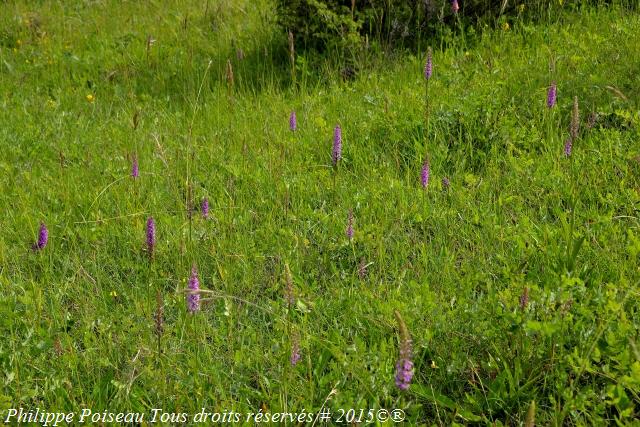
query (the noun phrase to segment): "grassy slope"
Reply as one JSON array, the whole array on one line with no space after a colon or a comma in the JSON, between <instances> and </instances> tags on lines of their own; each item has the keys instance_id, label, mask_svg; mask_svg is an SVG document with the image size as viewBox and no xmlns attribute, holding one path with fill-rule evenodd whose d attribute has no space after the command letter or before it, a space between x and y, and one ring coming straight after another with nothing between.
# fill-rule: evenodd
<instances>
[{"instance_id":1,"label":"grassy slope","mask_svg":"<svg viewBox=\"0 0 640 427\"><path fill-rule=\"evenodd\" d=\"M430 92L432 112L428 148L424 144L422 59L406 56L393 62L373 58L375 66L348 85L329 75L319 85L304 77L300 91L288 89L285 41L275 32L264 4L239 6L231 1L212 6L126 2L8 5L0 10L0 20L9 23L0 35L1 157L0 310L0 362L5 375L0 393L0 408L37 406L50 409L140 410L158 406L168 411L234 410L317 410L333 387L339 390L330 403L335 408L403 407L416 420L522 420L531 399L537 399L540 423L570 419L577 423L637 414L640 363L632 345L638 338L638 208L640 180L638 129L640 46L632 39L640 30L640 18L614 10L587 10L543 28L512 21L510 30L487 31L466 48L452 38L449 50L436 52ZM401 311L413 336L416 372L410 392L400 394L392 382L398 347L392 309ZM202 285L217 295L198 316L186 315L183 292L192 262L198 265ZM562 157L574 94L580 99L583 130L570 161ZM157 289L164 291L166 326L159 357L152 329ZM188 218L185 206L190 182L196 202L208 195L214 219ZM159 243L151 265L143 252L145 219L151 214L157 221ZM331 137L336 123L343 128L344 159L336 175L330 167ZM288 313L283 300L284 264L290 264L300 304ZM565 262L573 200L576 204L572 242L585 238L573 267ZM50 227L50 245L39 254L29 251L41 219ZM287 361L294 332L300 333L303 363L292 369ZM426 150L430 158L432 177L427 193L421 190L418 178ZM559 106L550 113L544 106L550 80L559 82ZM233 58L236 85L230 92L223 79L226 57ZM348 209L354 209L356 231L353 245L344 237ZM592 130L585 129L586 118L593 110L606 117ZM131 155L137 151L142 177L129 178ZM288 132L289 110L297 110L299 132ZM527 311L517 309L524 287L531 289ZM365 281L356 274L360 260L370 263ZM157 40L147 56L145 42L149 33ZM140 126L132 129L134 111L140 111ZM635 125L630 130L620 125L626 115ZM439 181L446 175L452 184L446 192ZM236 59L235 46L244 49L245 60Z\"/></svg>"}]
</instances>

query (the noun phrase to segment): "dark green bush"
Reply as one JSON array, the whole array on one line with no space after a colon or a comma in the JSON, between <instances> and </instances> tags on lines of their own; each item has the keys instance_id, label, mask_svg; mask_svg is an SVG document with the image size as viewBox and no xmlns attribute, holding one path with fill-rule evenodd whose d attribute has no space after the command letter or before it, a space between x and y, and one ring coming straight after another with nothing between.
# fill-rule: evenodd
<instances>
[{"instance_id":1,"label":"dark green bush","mask_svg":"<svg viewBox=\"0 0 640 427\"><path fill-rule=\"evenodd\" d=\"M562 0L458 0L459 8L458 18L452 10L451 0L276 0L278 22L283 29L295 33L297 47L321 50L337 48L350 48L361 46L365 40L375 41L387 46L415 46L420 40L434 35L443 26L457 25L459 17L464 25L475 24L480 20L493 22L502 17L524 17L528 19L546 19L553 15L549 9L574 9L586 4L606 4L614 2L637 9L637 0L584 0L580 1Z\"/></svg>"}]
</instances>

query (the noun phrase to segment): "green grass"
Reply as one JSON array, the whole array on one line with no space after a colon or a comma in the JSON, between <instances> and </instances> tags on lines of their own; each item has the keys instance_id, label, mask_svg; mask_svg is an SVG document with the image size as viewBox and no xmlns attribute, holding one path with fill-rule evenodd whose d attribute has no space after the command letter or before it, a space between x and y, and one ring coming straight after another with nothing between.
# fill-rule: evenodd
<instances>
[{"instance_id":1,"label":"green grass","mask_svg":"<svg viewBox=\"0 0 640 427\"><path fill-rule=\"evenodd\" d=\"M0 10L0 170L0 366L0 416L17 407L64 411L163 411L194 414L200 411L318 411L325 401L333 409L403 408L412 424L523 424L531 401L536 400L538 425L627 424L640 414L639 290L640 204L640 16L612 7L559 15L546 25L510 20L510 27L466 34L464 45L454 33L434 41L434 73L429 85L431 119L425 136L423 55L365 53L356 80L342 82L337 57L323 62L308 56L298 58L298 86L291 86L286 37L274 26L267 0L256 2L7 2ZM415 372L409 391L401 392L393 385L399 338L393 310L401 312L413 340ZM195 263L206 302L195 316L186 312L184 288ZM580 101L581 131L570 158L563 157L574 95ZM164 296L164 330L159 351L153 325L157 290ZM343 160L336 170L330 166L334 125L343 127ZM147 217L156 219L158 242L151 262L144 251ZM188 216L188 206L207 196L211 205L211 220ZM291 268L297 303L289 310L285 302L285 263ZM46 222L51 237L45 250L32 252L40 221ZM549 82L558 82L558 105L551 111L544 106ZM419 185L420 168L428 153L432 177L426 192ZM302 360L295 368L288 364L294 335L299 334ZM349 208L355 213L355 237L351 243L344 234ZM235 83L230 89L224 77L227 58L233 63ZM140 178L130 178L131 158L138 153ZM297 110L298 132L288 131L289 111ZM518 304L525 287L531 299L523 311ZM361 261L368 265L365 279L357 274ZM599 114L594 127L587 128L589 114ZM443 188L441 178L450 178L450 189ZM148 35L157 41L147 50Z\"/></svg>"}]
</instances>

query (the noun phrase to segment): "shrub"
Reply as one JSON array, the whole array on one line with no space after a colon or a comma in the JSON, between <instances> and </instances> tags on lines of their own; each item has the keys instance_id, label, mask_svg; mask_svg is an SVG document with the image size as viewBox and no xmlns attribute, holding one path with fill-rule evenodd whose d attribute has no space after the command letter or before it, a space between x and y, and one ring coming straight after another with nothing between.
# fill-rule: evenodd
<instances>
[{"instance_id":1,"label":"shrub","mask_svg":"<svg viewBox=\"0 0 640 427\"><path fill-rule=\"evenodd\" d=\"M282 29L295 33L297 46L319 50L350 48L361 46L365 39L375 40L388 47L400 44L409 46L417 44L421 38L432 36L443 26L456 25L457 21L451 6L451 0L276 0L277 20ZM616 2L631 8L638 9L633 0L590 0L576 1L562 0L551 2L547 0L522 0L516 1L494 0L458 0L460 18L465 24L475 24L480 20L494 21L503 16L520 16L536 19L546 19L550 16L547 8L577 8L584 4L596 4Z\"/></svg>"}]
</instances>

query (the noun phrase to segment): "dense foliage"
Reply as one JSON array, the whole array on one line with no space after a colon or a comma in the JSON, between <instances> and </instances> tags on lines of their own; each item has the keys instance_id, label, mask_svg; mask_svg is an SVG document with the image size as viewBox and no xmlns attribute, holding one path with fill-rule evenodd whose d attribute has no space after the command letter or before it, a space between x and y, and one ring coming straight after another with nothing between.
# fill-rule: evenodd
<instances>
[{"instance_id":1,"label":"dense foliage","mask_svg":"<svg viewBox=\"0 0 640 427\"><path fill-rule=\"evenodd\" d=\"M479 21L486 23L504 23L514 19L525 17L540 22L547 22L559 12L574 12L586 5L600 4L605 5L611 2L600 0L564 1L532 0L524 1L486 0L457 0L457 9L452 5L454 0L277 0L277 20L282 29L294 33L302 47L321 50L330 49L356 49L369 42L376 42L388 46L413 46L420 45L422 41L441 33L444 28L465 25L477 25ZM630 0L618 0L616 3L629 9L637 9L637 2Z\"/></svg>"}]
</instances>

